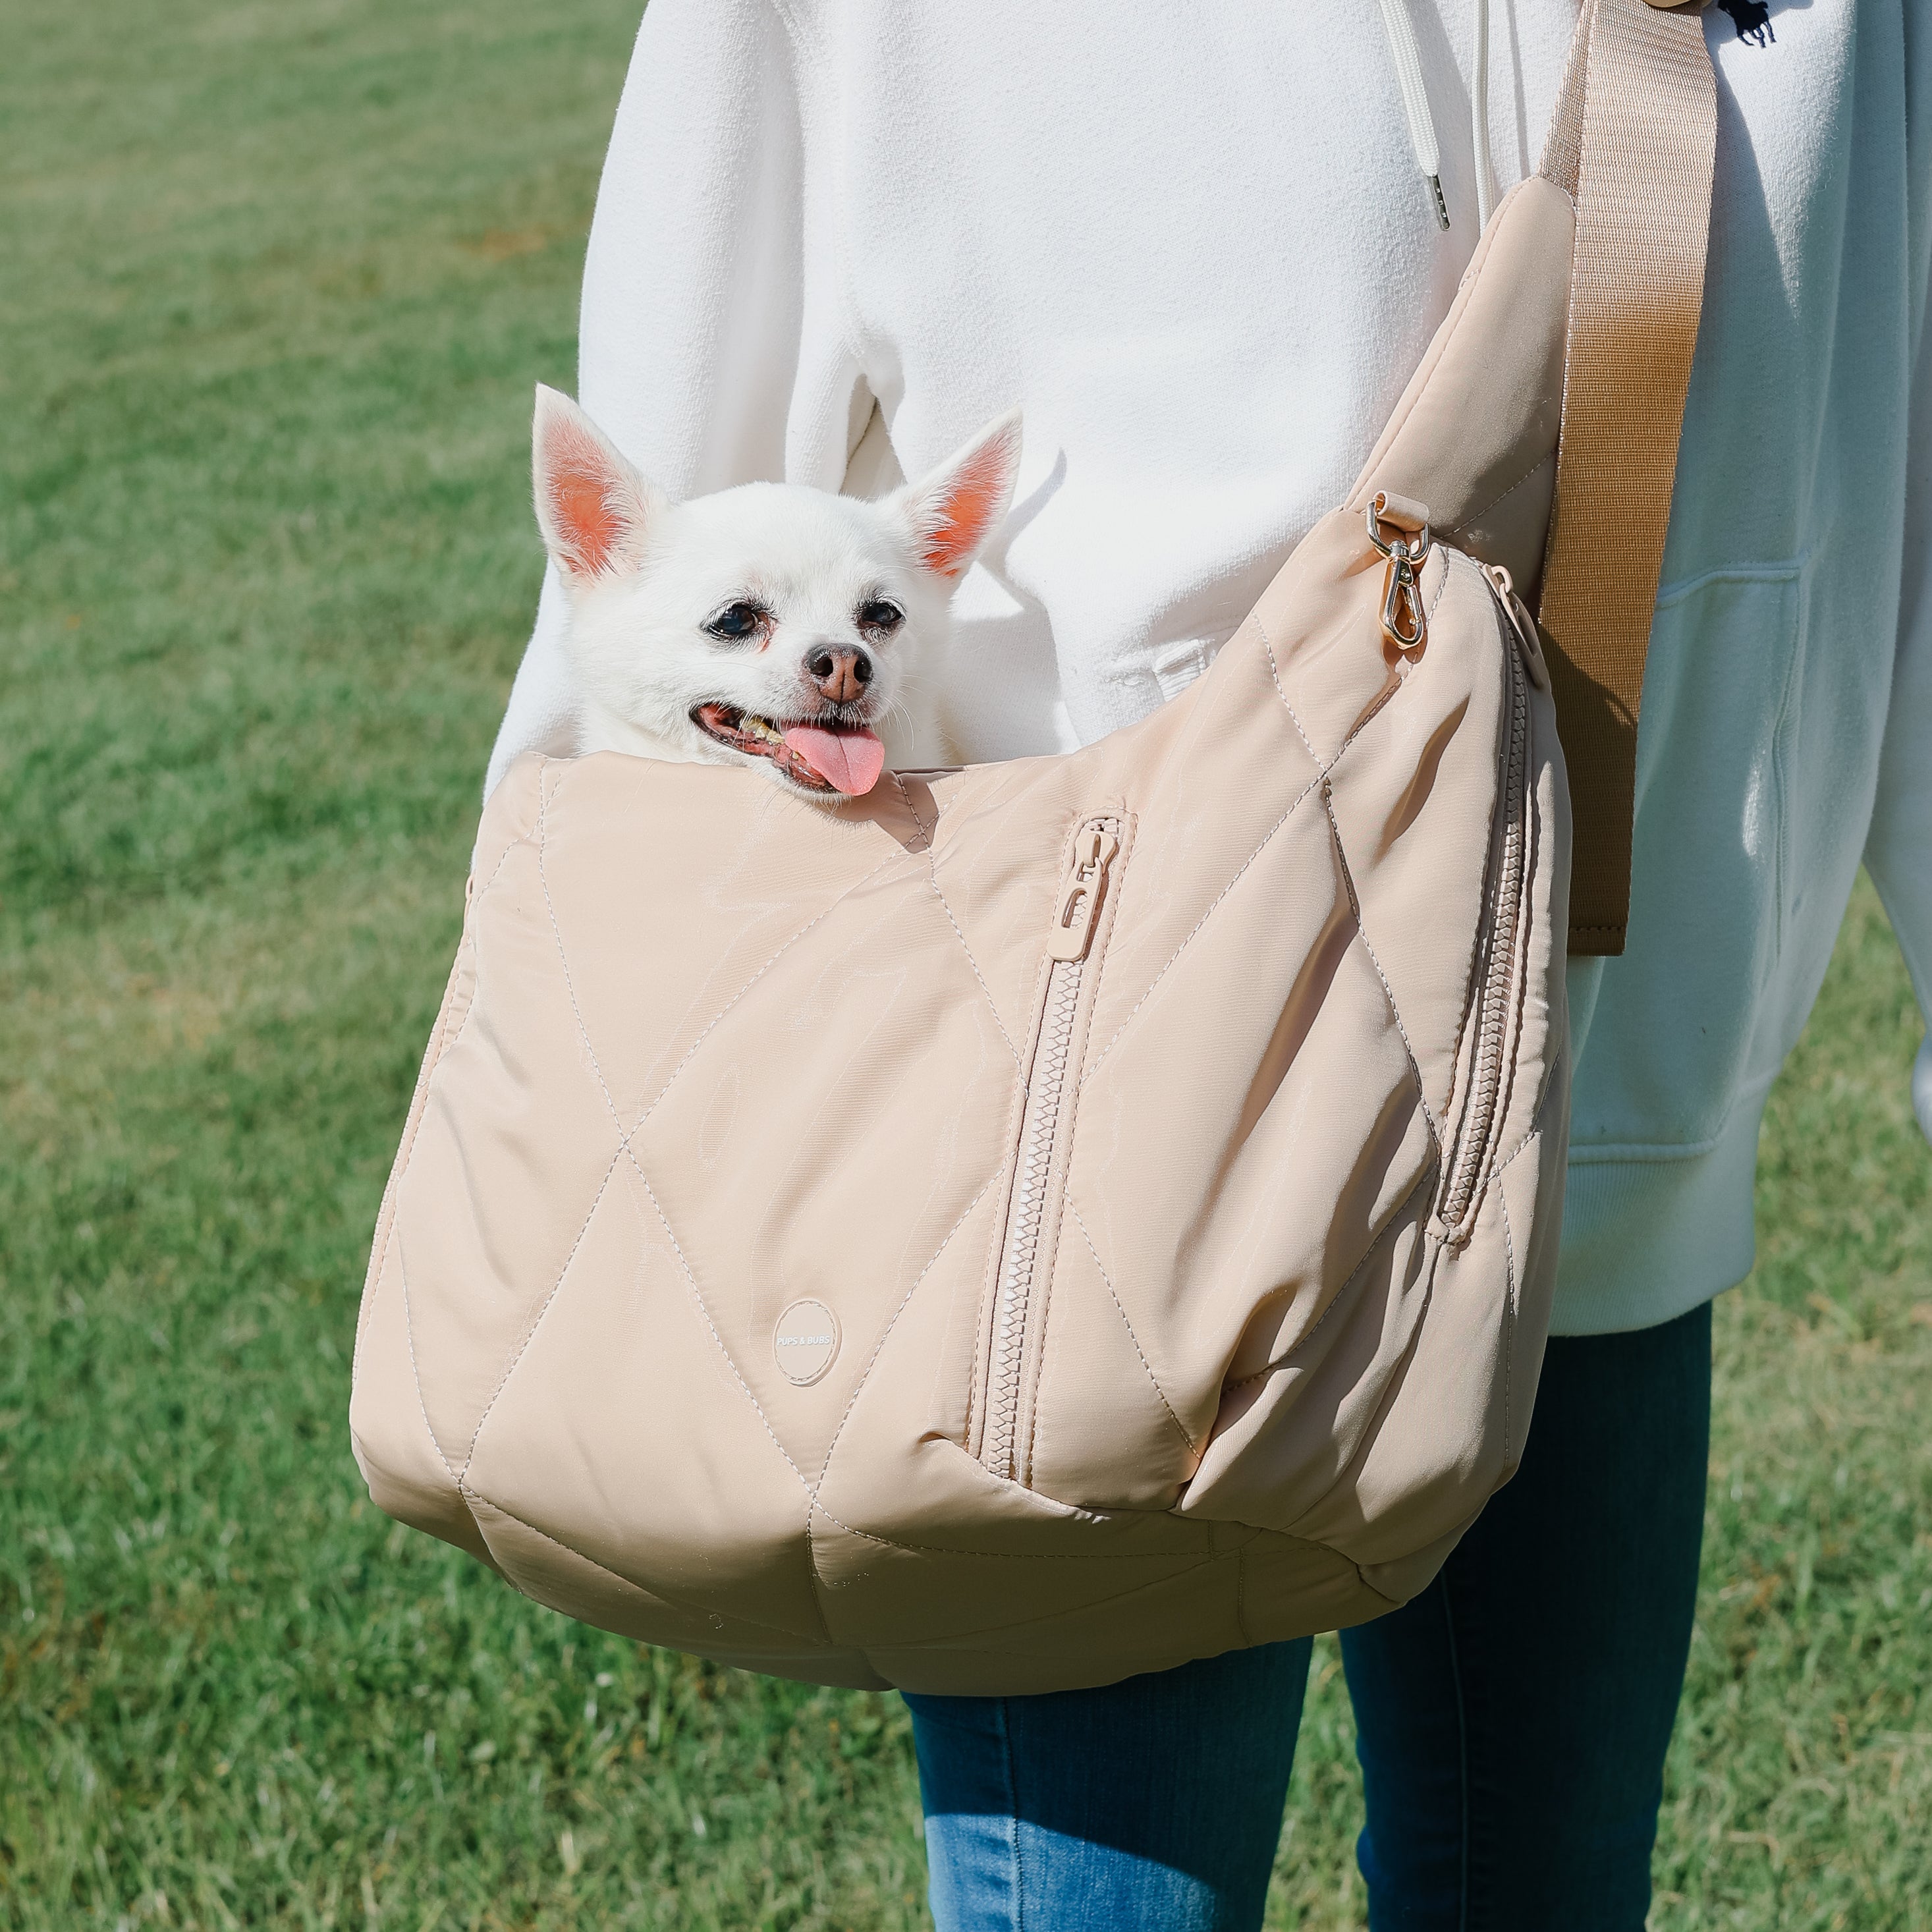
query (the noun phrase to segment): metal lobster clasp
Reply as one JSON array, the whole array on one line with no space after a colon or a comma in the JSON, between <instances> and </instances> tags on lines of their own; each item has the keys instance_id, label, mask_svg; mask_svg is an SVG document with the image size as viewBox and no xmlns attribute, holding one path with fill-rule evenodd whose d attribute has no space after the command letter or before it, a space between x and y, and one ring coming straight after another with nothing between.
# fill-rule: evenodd
<instances>
[{"instance_id":1,"label":"metal lobster clasp","mask_svg":"<svg viewBox=\"0 0 1932 1932\"><path fill-rule=\"evenodd\" d=\"M1385 634L1404 652L1418 650L1426 643L1426 620L1419 582L1419 571L1431 551L1432 538L1426 520L1418 532L1409 532L1390 523L1394 535L1387 538L1382 533L1389 501L1385 493L1378 491L1366 508L1367 536L1376 550L1388 560L1381 622Z\"/></svg>"}]
</instances>

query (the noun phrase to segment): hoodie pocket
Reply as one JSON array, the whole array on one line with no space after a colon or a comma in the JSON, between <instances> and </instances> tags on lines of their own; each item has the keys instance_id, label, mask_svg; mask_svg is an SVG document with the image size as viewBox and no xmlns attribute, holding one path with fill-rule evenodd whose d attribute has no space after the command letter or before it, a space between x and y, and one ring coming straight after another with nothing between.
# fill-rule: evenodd
<instances>
[{"instance_id":1,"label":"hoodie pocket","mask_svg":"<svg viewBox=\"0 0 1932 1932\"><path fill-rule=\"evenodd\" d=\"M1802 562L1796 560L1711 572L1663 590L1654 622L1639 734L1632 904L1628 952L1606 962L1576 1079L1571 1141L1573 1158L1616 1158L1620 1151L1697 1152L1717 1139L1742 1092L1772 1076L1775 1061L1759 1067L1754 1052L1762 997L1775 970L1788 918L1790 768L1795 755L1802 650Z\"/></svg>"}]
</instances>

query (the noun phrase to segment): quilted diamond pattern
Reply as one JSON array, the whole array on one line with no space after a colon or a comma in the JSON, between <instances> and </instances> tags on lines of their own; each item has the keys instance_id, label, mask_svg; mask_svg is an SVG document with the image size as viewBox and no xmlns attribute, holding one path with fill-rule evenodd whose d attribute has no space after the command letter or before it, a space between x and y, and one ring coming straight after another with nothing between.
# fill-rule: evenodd
<instances>
[{"instance_id":1,"label":"quilted diamond pattern","mask_svg":"<svg viewBox=\"0 0 1932 1932\"><path fill-rule=\"evenodd\" d=\"M1518 1289L1502 1209L1533 1220L1550 1184L1536 1154L1456 1256L1430 1220L1445 1135L1466 1106L1468 1017L1497 794L1503 634L1480 580L1432 566L1436 643L1420 669L1384 656L1352 519L1318 530L1208 674L1147 723L1076 754L932 776L827 810L788 798L752 774L605 757L520 766L490 802L462 954L373 1261L364 1347L409 1364L358 1375L358 1444L386 1507L478 1548L534 1595L637 1634L827 1682L1032 1688L1082 1679L1102 1643L1113 1673L1376 1612L1385 1580L1472 1514L1513 1433L1472 1388L1433 1416L1411 1389L1449 1273L1468 1281L1454 1327L1502 1337ZM978 1460L1004 1236L1049 968L1046 939L1075 828L1099 814L1121 827L1117 863L1080 976L1017 1396L1016 1480ZM824 1373L801 1384L780 1352L781 1317L805 1300L837 1330ZM1520 1148L1550 1087L1542 1066L1511 1093ZM1527 1015L1556 1012L1561 979L1544 955ZM1535 882L1546 924L1561 840L1550 839ZM1358 1506L1364 1490L1399 1498L1370 1522ZM1546 1058L1556 1028L1522 1027Z\"/></svg>"}]
</instances>

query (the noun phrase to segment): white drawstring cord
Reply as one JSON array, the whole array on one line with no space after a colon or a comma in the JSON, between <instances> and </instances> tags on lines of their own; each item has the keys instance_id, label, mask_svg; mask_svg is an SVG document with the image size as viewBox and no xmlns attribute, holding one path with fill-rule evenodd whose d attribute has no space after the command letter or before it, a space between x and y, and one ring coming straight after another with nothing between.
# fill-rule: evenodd
<instances>
[{"instance_id":1,"label":"white drawstring cord","mask_svg":"<svg viewBox=\"0 0 1932 1932\"><path fill-rule=\"evenodd\" d=\"M1406 110L1417 161L1430 191L1432 208L1441 229L1448 230L1450 224L1440 178L1440 151L1428 101L1420 52L1406 0L1380 0L1381 8ZM1488 127L1489 0L1475 0L1475 35L1472 89L1472 128L1478 202L1478 233L1486 228L1497 197Z\"/></svg>"},{"instance_id":2,"label":"white drawstring cord","mask_svg":"<svg viewBox=\"0 0 1932 1932\"><path fill-rule=\"evenodd\" d=\"M1439 149L1428 102L1418 47L1406 0L1379 0L1406 113L1417 162L1431 190L1433 210L1440 227L1446 231L1450 224L1441 184Z\"/></svg>"},{"instance_id":3,"label":"white drawstring cord","mask_svg":"<svg viewBox=\"0 0 1932 1932\"><path fill-rule=\"evenodd\" d=\"M1478 209L1478 234L1486 230L1498 196L1491 154L1488 112L1490 32L1490 0L1474 0L1475 24L1472 88L1472 130Z\"/></svg>"}]
</instances>

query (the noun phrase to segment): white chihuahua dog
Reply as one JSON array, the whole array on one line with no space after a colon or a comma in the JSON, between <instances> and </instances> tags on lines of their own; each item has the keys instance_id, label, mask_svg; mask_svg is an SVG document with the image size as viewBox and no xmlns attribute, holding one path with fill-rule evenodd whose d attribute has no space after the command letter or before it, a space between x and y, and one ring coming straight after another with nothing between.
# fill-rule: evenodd
<instances>
[{"instance_id":1,"label":"white chihuahua dog","mask_svg":"<svg viewBox=\"0 0 1932 1932\"><path fill-rule=\"evenodd\" d=\"M786 788L821 800L868 792L886 765L932 754L940 740L932 668L947 640L952 591L1008 508L1020 449L1018 412L1000 417L932 474L874 503L796 485L754 482L674 505L626 459L577 404L540 386L533 428L537 520L567 596L566 644L582 694L578 750L615 750L670 761L753 764Z\"/></svg>"}]
</instances>

